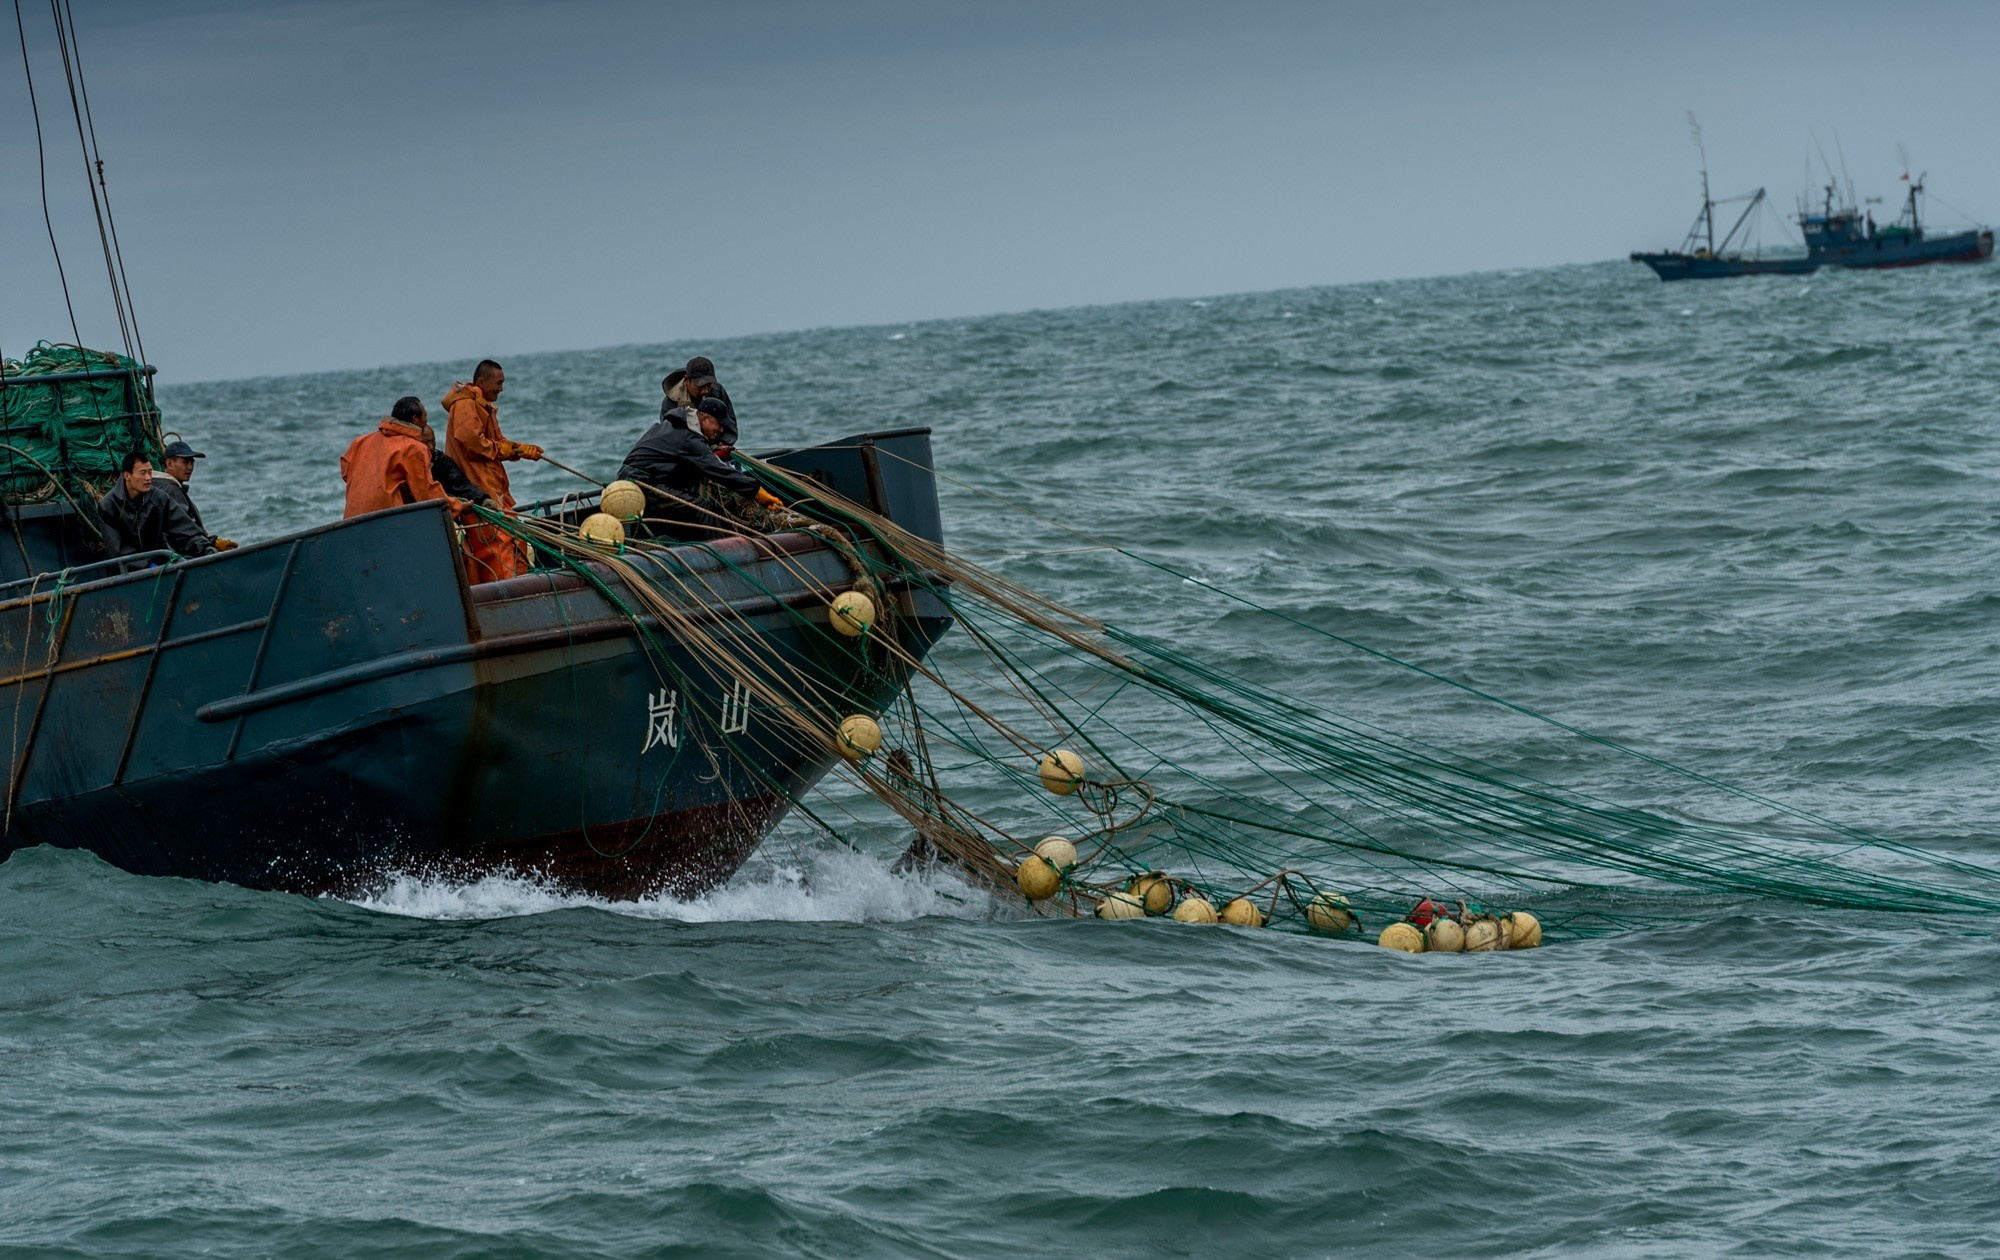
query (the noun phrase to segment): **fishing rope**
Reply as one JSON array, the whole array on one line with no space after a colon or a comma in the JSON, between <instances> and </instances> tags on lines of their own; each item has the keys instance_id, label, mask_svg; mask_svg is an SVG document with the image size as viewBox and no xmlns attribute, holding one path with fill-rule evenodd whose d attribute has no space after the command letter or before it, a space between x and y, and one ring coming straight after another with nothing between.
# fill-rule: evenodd
<instances>
[{"instance_id":1,"label":"fishing rope","mask_svg":"<svg viewBox=\"0 0 2000 1260\"><path fill-rule=\"evenodd\" d=\"M878 831L843 783L913 829L912 854L935 856L1006 898L1043 836L1059 836L1079 856L1044 909L1077 914L1163 867L1177 897L1264 899L1275 922L1300 927L1331 892L1354 918L1398 920L1413 901L1448 889L1466 907L1548 900L1551 930L1577 937L1674 917L1666 891L1761 898L1830 909L1984 916L2000 908L2000 870L1833 825L1791 836L1637 810L1297 701L1155 640L1068 608L903 528L820 485L756 459L738 460L794 506L764 515L720 501L690 503L702 520L674 527L729 536L708 543L634 537L608 551L563 521L481 514L527 541L538 563L572 571L633 624L643 647L689 699L688 727L720 780L724 761L773 790L812 825L849 844L829 815ZM1575 737L1804 822L1822 821L1333 634L1118 546L1089 540L1107 550ZM1036 759L1058 746L1082 751L1091 772L1070 796L1052 795ZM829 604L847 590L870 593L877 617L851 640L828 634ZM731 730L706 699L729 688L771 721L758 738ZM897 629L927 600L960 631L931 650ZM804 757L840 768L834 780L801 788L775 783L762 767ZM842 757L842 715L873 715L881 749ZM804 661L787 643L837 644ZM814 535L819 551L781 542L798 531ZM845 573L828 574L825 553L839 557ZM1884 854L1902 869L1877 869Z\"/></svg>"}]
</instances>

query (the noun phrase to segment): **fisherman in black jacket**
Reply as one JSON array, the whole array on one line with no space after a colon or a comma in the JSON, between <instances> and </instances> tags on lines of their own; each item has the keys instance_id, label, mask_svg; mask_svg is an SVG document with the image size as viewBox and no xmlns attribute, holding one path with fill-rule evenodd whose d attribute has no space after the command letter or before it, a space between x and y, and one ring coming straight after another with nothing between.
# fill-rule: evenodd
<instances>
[{"instance_id":1,"label":"fisherman in black jacket","mask_svg":"<svg viewBox=\"0 0 2000 1260\"><path fill-rule=\"evenodd\" d=\"M739 428L732 401L727 391L716 379L713 362L705 356L695 356L689 360L684 370L682 392L692 406L710 397L720 401L724 410L717 415L720 430L706 438L721 458L726 458L738 442Z\"/></svg>"},{"instance_id":2,"label":"fisherman in black jacket","mask_svg":"<svg viewBox=\"0 0 2000 1260\"><path fill-rule=\"evenodd\" d=\"M759 487L756 479L716 457L703 434L690 426L698 423L719 434L726 404L709 397L699 404L695 414L705 420L692 419L687 408L672 408L640 438L628 454L617 473L618 479L635 481L648 489L647 515L679 522L703 522L710 514L694 505L705 483L729 493L754 496Z\"/></svg>"},{"instance_id":3,"label":"fisherman in black jacket","mask_svg":"<svg viewBox=\"0 0 2000 1260\"><path fill-rule=\"evenodd\" d=\"M145 453L134 451L123 458L119 482L96 505L112 556L122 556L167 549L188 557L208 555L217 550L213 541L197 527L194 521L178 501L153 485L154 469Z\"/></svg>"},{"instance_id":4,"label":"fisherman in black jacket","mask_svg":"<svg viewBox=\"0 0 2000 1260\"><path fill-rule=\"evenodd\" d=\"M207 457L183 440L177 440L166 445L163 451L162 467L154 471L153 488L174 499L188 514L197 530L210 540L218 552L236 548L237 543L208 531L187 487L192 478L195 460Z\"/></svg>"}]
</instances>

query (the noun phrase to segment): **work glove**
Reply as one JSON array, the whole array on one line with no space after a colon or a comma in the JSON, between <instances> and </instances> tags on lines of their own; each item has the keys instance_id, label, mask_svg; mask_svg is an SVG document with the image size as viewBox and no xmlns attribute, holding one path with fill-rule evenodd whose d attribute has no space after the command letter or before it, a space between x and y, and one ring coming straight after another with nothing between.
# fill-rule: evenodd
<instances>
[{"instance_id":1,"label":"work glove","mask_svg":"<svg viewBox=\"0 0 2000 1260\"><path fill-rule=\"evenodd\" d=\"M754 499L757 503L767 509L774 510L782 510L786 507L783 501L767 490L760 488L755 491Z\"/></svg>"},{"instance_id":2,"label":"work glove","mask_svg":"<svg viewBox=\"0 0 2000 1260\"><path fill-rule=\"evenodd\" d=\"M214 547L218 552L230 550L237 548L239 544L232 540L217 535L213 540Z\"/></svg>"},{"instance_id":3,"label":"work glove","mask_svg":"<svg viewBox=\"0 0 2000 1260\"><path fill-rule=\"evenodd\" d=\"M718 459L726 461L730 459L733 453L733 447L728 445L721 445L713 448L713 453Z\"/></svg>"},{"instance_id":4,"label":"work glove","mask_svg":"<svg viewBox=\"0 0 2000 1260\"><path fill-rule=\"evenodd\" d=\"M464 512L468 506L466 501L447 495L445 501L451 513L456 514Z\"/></svg>"}]
</instances>

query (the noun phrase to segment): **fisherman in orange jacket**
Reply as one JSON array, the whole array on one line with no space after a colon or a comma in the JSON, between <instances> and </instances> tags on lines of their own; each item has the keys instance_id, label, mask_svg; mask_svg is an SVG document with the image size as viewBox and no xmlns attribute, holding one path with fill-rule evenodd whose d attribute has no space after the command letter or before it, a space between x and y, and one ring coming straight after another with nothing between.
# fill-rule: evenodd
<instances>
[{"instance_id":1,"label":"fisherman in orange jacket","mask_svg":"<svg viewBox=\"0 0 2000 1260\"><path fill-rule=\"evenodd\" d=\"M345 518L404 504L444 499L455 513L463 509L465 503L449 495L434 476L432 452L426 433L426 413L419 398L408 396L397 401L390 416L382 420L375 431L356 437L340 460L341 475L346 484Z\"/></svg>"},{"instance_id":2,"label":"fisherman in orange jacket","mask_svg":"<svg viewBox=\"0 0 2000 1260\"><path fill-rule=\"evenodd\" d=\"M483 360L477 365L471 383L457 382L442 401L448 412L446 452L460 467L469 481L490 496L494 508L510 512L515 507L504 462L519 459L541 460L542 447L507 440L498 429L495 403L504 386L504 369L493 360ZM468 579L474 583L502 580L527 572L529 565L525 549L515 537L487 523L467 529L466 548Z\"/></svg>"}]
</instances>

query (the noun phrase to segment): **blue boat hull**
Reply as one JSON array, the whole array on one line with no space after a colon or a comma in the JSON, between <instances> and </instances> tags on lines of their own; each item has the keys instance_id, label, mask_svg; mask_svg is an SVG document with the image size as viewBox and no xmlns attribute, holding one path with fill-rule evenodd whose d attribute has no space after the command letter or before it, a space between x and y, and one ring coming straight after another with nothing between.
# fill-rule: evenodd
<instances>
[{"instance_id":1,"label":"blue boat hull","mask_svg":"<svg viewBox=\"0 0 2000 1260\"><path fill-rule=\"evenodd\" d=\"M1776 258L1706 257L1676 252L1636 253L1629 255L1632 261L1645 263L1663 280L1722 278L1749 275L1783 275L1806 274L1816 270L1819 264L1810 258Z\"/></svg>"},{"instance_id":2,"label":"blue boat hull","mask_svg":"<svg viewBox=\"0 0 2000 1260\"><path fill-rule=\"evenodd\" d=\"M419 503L192 561L56 589L39 580L0 603L0 701L12 726L3 853L38 843L85 848L134 873L182 876L303 892L365 892L400 872L466 878L497 872L539 878L603 896L694 895L726 879L836 758L828 733L847 712L880 712L906 680L883 643L844 638L828 626L827 601L853 581L844 557L806 531L680 547L648 566L689 617L735 634L760 673L810 678L825 692L807 726L765 708L734 675L648 617L633 621L592 580L550 572L467 589L448 518L439 505ZM937 518L927 433L909 430L787 456L853 499L901 511L934 538ZM890 583L879 628L919 660L950 625L948 610L919 583ZM840 463L867 449L875 483ZM898 455L876 466L870 442ZM619 595L620 579L603 569L598 578Z\"/></svg>"}]
</instances>

